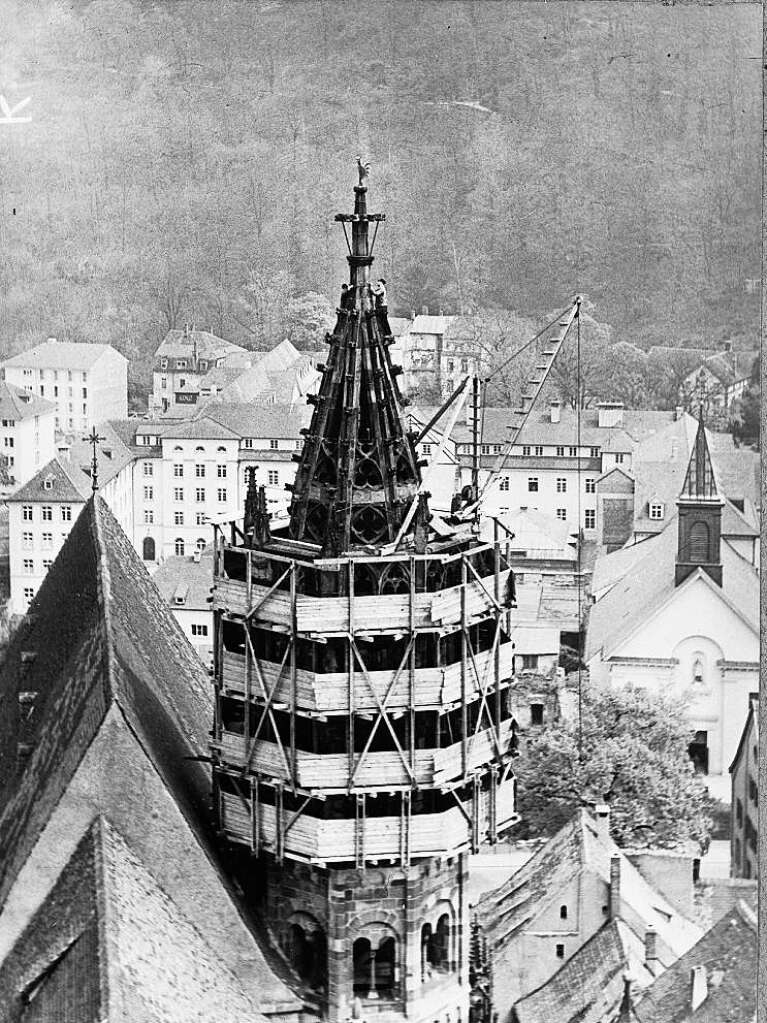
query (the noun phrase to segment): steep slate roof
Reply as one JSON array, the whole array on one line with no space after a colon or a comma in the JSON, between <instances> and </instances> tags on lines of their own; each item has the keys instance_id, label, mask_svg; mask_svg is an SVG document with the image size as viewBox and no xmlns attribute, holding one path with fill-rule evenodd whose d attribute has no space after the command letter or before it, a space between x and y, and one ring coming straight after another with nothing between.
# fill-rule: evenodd
<instances>
[{"instance_id":1,"label":"steep slate roof","mask_svg":"<svg viewBox=\"0 0 767 1023\"><path fill-rule=\"evenodd\" d=\"M9 1010L21 992L43 977L35 999L71 1007L72 996L77 1000L78 1018L150 1020L161 1019L167 1023L209 1023L228 1018L264 1023L258 1005L191 920L184 915L118 831L100 814L84 835L52 889L0 969L0 993L3 1005ZM83 944L88 954L71 956Z\"/></svg>"},{"instance_id":2,"label":"steep slate roof","mask_svg":"<svg viewBox=\"0 0 767 1023\"><path fill-rule=\"evenodd\" d=\"M759 732L759 705L757 699L751 698L749 701L749 709L733 760L729 768L729 774L734 771L740 759L743 747L751 730L755 741L758 746Z\"/></svg>"},{"instance_id":3,"label":"steep slate roof","mask_svg":"<svg viewBox=\"0 0 767 1023\"><path fill-rule=\"evenodd\" d=\"M0 419L20 421L35 416L43 415L54 411L55 404L42 397L31 394L22 388L13 384L8 383L3 380L0 384Z\"/></svg>"},{"instance_id":4,"label":"steep slate roof","mask_svg":"<svg viewBox=\"0 0 767 1023\"><path fill-rule=\"evenodd\" d=\"M653 982L654 977L644 963L644 942L619 918L605 924L541 987L515 1003L514 1008L517 1023L601 1023L605 1013L617 1010L623 994L623 977L627 969L631 973L634 985L644 989Z\"/></svg>"},{"instance_id":5,"label":"steep slate roof","mask_svg":"<svg viewBox=\"0 0 767 1023\"><path fill-rule=\"evenodd\" d=\"M660 610L676 591L681 592L696 579L703 578L730 602L741 617L754 629L758 630L759 594L758 572L725 541L721 545L721 560L723 568L721 590L701 569L694 572L677 588L674 569L678 542L676 516L659 535L647 539L634 547L615 552L597 561L592 588L596 592L615 579L611 589L590 609L585 656L588 661L601 651L603 659L639 626ZM635 552L636 558L626 556L626 551Z\"/></svg>"},{"instance_id":6,"label":"steep slate roof","mask_svg":"<svg viewBox=\"0 0 767 1023\"><path fill-rule=\"evenodd\" d=\"M533 855L531 859L506 882L494 891L483 895L477 906L477 914L490 948L500 948L531 923L547 905L557 900L563 888L585 871L595 874L608 885L610 881L610 861L612 856L619 855L621 862L621 917L639 936L650 924L657 930L659 959L666 966L689 948L700 935L699 927L684 918L657 892L653 889L614 843L601 837L594 821L584 809L579 809L565 826Z\"/></svg>"},{"instance_id":7,"label":"steep slate roof","mask_svg":"<svg viewBox=\"0 0 767 1023\"><path fill-rule=\"evenodd\" d=\"M91 492L90 479L84 476L80 470L67 459L57 456L40 469L29 481L15 491L7 498L7 502L22 503L27 502L80 503L86 500ZM46 488L46 482L51 486Z\"/></svg>"},{"instance_id":8,"label":"steep slate roof","mask_svg":"<svg viewBox=\"0 0 767 1023\"><path fill-rule=\"evenodd\" d=\"M153 833L167 835L165 842L184 843L188 855L206 867L205 892L201 879L162 865L173 881L176 901L182 893L187 903L211 898L211 884L216 890L217 919L210 926L225 927L232 938L217 953L224 961L234 962L257 988L262 1004L295 1006L293 995L272 970L254 932L246 927L242 910L220 864L209 812L210 779L203 760L207 758L212 706L210 687L204 668L108 507L99 497L89 499L33 601L28 614L11 639L0 673L0 778L6 787L0 795L0 912L7 904L9 893L74 780L79 766L103 740L101 734L107 720L114 721L131 749L178 811L173 817L154 814ZM16 744L20 729L18 691L37 693L32 717L22 724L31 752L20 778L14 777ZM125 805L110 811L130 823L134 814L129 797ZM172 971L173 962L165 960L166 971ZM18 919L18 899L13 891Z\"/></svg>"},{"instance_id":9,"label":"steep slate roof","mask_svg":"<svg viewBox=\"0 0 767 1023\"><path fill-rule=\"evenodd\" d=\"M187 421L182 425L177 426L174 430L164 430L164 435L168 440L183 439L196 439L229 440L236 439L238 435L205 413L201 417Z\"/></svg>"},{"instance_id":10,"label":"steep slate roof","mask_svg":"<svg viewBox=\"0 0 767 1023\"><path fill-rule=\"evenodd\" d=\"M25 352L16 355L4 361L1 366L88 370L106 353L113 353L127 363L127 359L110 345L56 341L47 341Z\"/></svg>"},{"instance_id":11,"label":"steep slate roof","mask_svg":"<svg viewBox=\"0 0 767 1023\"><path fill-rule=\"evenodd\" d=\"M756 1011L757 935L756 915L741 901L738 906L721 919L685 954L652 984L635 1007L636 1017L642 1023L750 1023ZM706 974L708 995L695 1012L691 1008L691 971L696 967L702 967Z\"/></svg>"}]
</instances>

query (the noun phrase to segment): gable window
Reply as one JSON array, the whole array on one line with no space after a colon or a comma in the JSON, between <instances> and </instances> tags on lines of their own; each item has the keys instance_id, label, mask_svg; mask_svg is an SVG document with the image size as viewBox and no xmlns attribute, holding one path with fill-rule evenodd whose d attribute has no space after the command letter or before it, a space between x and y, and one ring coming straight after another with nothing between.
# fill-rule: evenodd
<instances>
[{"instance_id":1,"label":"gable window","mask_svg":"<svg viewBox=\"0 0 767 1023\"><path fill-rule=\"evenodd\" d=\"M560 908L560 919L564 920L568 918L568 909L566 905L562 905Z\"/></svg>"},{"instance_id":2,"label":"gable window","mask_svg":"<svg viewBox=\"0 0 767 1023\"><path fill-rule=\"evenodd\" d=\"M623 453L616 453L615 456L615 460L616 464L620 464L624 462L624 457L625 457Z\"/></svg>"},{"instance_id":3,"label":"gable window","mask_svg":"<svg viewBox=\"0 0 767 1023\"><path fill-rule=\"evenodd\" d=\"M206 637L208 634L208 626L205 624L199 624L193 623L191 626L191 632L192 636L201 637Z\"/></svg>"},{"instance_id":4,"label":"gable window","mask_svg":"<svg viewBox=\"0 0 767 1023\"><path fill-rule=\"evenodd\" d=\"M563 959L565 952L565 948L564 944L556 944L556 954L557 958Z\"/></svg>"},{"instance_id":5,"label":"gable window","mask_svg":"<svg viewBox=\"0 0 767 1023\"><path fill-rule=\"evenodd\" d=\"M426 443L422 445L423 456L430 456L432 451L432 447L431 443Z\"/></svg>"},{"instance_id":6,"label":"gable window","mask_svg":"<svg viewBox=\"0 0 767 1023\"><path fill-rule=\"evenodd\" d=\"M664 517L664 504L661 502L651 502L649 506L649 518L652 520L662 520Z\"/></svg>"}]
</instances>

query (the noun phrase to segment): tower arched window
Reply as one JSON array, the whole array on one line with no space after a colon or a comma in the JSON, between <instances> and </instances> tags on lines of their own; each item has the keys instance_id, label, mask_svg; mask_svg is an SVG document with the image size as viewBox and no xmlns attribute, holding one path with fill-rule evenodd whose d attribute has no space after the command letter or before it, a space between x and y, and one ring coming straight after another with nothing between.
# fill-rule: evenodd
<instances>
[{"instance_id":1,"label":"tower arched window","mask_svg":"<svg viewBox=\"0 0 767 1023\"><path fill-rule=\"evenodd\" d=\"M692 526L689 536L689 561L695 563L705 563L709 558L709 545L710 533L708 524L702 521L696 521Z\"/></svg>"},{"instance_id":2,"label":"tower arched window","mask_svg":"<svg viewBox=\"0 0 767 1023\"><path fill-rule=\"evenodd\" d=\"M381 939L376 952L374 973L375 977L375 989L379 998L388 999L394 998L396 982L396 942L394 937L389 936Z\"/></svg>"},{"instance_id":3,"label":"tower arched window","mask_svg":"<svg viewBox=\"0 0 767 1023\"><path fill-rule=\"evenodd\" d=\"M422 926L421 933L421 970L422 980L425 980L432 964L431 956L432 948L432 929L431 924L427 923Z\"/></svg>"},{"instance_id":4,"label":"tower arched window","mask_svg":"<svg viewBox=\"0 0 767 1023\"><path fill-rule=\"evenodd\" d=\"M371 943L369 939L362 937L356 939L353 944L353 991L355 996L362 998L368 998L371 992L372 968L372 954Z\"/></svg>"},{"instance_id":5,"label":"tower arched window","mask_svg":"<svg viewBox=\"0 0 767 1023\"><path fill-rule=\"evenodd\" d=\"M448 971L450 968L450 942L451 934L450 917L446 912L440 916L437 922L433 938L433 945L434 947L433 958L434 967L441 971Z\"/></svg>"},{"instance_id":6,"label":"tower arched window","mask_svg":"<svg viewBox=\"0 0 767 1023\"><path fill-rule=\"evenodd\" d=\"M155 559L156 551L155 540L151 537L145 537L142 546L142 556L144 561L154 561Z\"/></svg>"}]
</instances>

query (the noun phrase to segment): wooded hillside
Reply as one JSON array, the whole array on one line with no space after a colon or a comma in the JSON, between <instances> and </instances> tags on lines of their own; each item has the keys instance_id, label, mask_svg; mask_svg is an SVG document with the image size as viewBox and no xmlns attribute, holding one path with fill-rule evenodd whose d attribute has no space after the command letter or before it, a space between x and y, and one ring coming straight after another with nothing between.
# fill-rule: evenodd
<instances>
[{"instance_id":1,"label":"wooded hillside","mask_svg":"<svg viewBox=\"0 0 767 1023\"><path fill-rule=\"evenodd\" d=\"M345 272L343 238L331 217L349 206L357 152L372 162L371 207L388 215L377 242L377 266L389 282L390 305L403 314L414 308L502 307L533 318L564 305L577 290L587 295L599 320L612 325L614 341L711 344L720 336L740 336L753 348L758 336L758 293L746 294L744 281L760 276L760 7L605 3L450 2L375 0L286 2L106 0L0 0L0 90L12 104L30 94L31 125L0 126L0 356L53 336L110 342L135 360L151 351L168 326L191 319L235 341L263 348L285 332L284 303L317 291L334 299Z\"/></svg>"}]
</instances>

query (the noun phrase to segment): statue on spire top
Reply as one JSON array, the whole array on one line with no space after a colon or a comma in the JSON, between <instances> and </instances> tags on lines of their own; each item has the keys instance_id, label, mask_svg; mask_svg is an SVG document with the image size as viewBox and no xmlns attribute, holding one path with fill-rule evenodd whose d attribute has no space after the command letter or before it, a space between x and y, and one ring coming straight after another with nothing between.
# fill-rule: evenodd
<instances>
[{"instance_id":1,"label":"statue on spire top","mask_svg":"<svg viewBox=\"0 0 767 1023\"><path fill-rule=\"evenodd\" d=\"M361 158L358 154L357 161L357 167L359 179L359 187L367 187L367 181L370 171L370 163L363 163Z\"/></svg>"}]
</instances>

